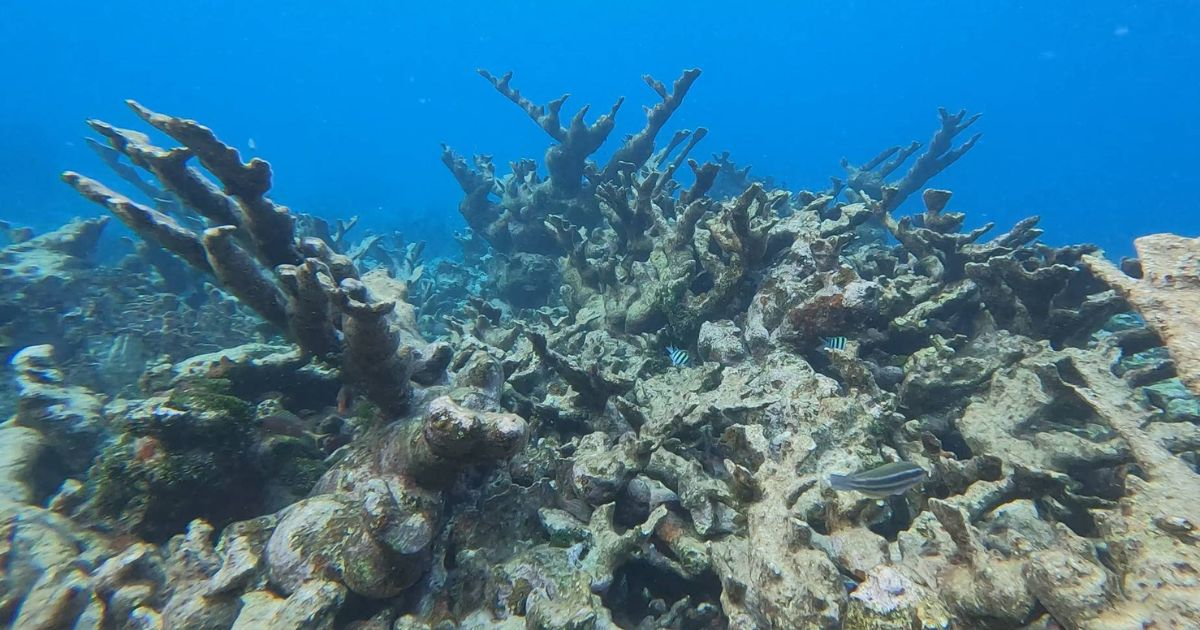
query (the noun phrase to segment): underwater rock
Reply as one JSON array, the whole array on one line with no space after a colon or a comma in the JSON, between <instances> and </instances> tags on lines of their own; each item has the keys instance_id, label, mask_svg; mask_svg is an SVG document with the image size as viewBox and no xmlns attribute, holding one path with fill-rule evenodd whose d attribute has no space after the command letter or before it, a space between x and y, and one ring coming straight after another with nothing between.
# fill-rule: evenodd
<instances>
[{"instance_id":1,"label":"underwater rock","mask_svg":"<svg viewBox=\"0 0 1200 630\"><path fill-rule=\"evenodd\" d=\"M294 595L306 582L316 579L337 580L354 592L370 597L383 598L394 596L413 582L424 569L420 546L407 557L398 557L397 553L376 538L361 506L350 500L331 495L319 495L301 501L287 508L279 514L279 522L267 544L265 557L271 582L286 595Z\"/></svg>"},{"instance_id":2,"label":"underwater rock","mask_svg":"<svg viewBox=\"0 0 1200 630\"><path fill-rule=\"evenodd\" d=\"M635 455L637 447L631 434L625 434L614 443L603 433L597 432L586 435L577 443L569 474L571 488L577 496L592 505L597 506L614 501L636 470L630 466L636 459Z\"/></svg>"},{"instance_id":3,"label":"underwater rock","mask_svg":"<svg viewBox=\"0 0 1200 630\"><path fill-rule=\"evenodd\" d=\"M220 567L211 577L207 586L206 595L222 594L250 588L262 588L266 583L266 568L263 561L263 556L267 543L279 520L274 514L246 521L236 522L225 528L215 549L215 553L221 557Z\"/></svg>"},{"instance_id":4,"label":"underwater rock","mask_svg":"<svg viewBox=\"0 0 1200 630\"><path fill-rule=\"evenodd\" d=\"M697 342L697 347L700 353L706 360L714 361L724 364L731 364L742 360L746 355L746 350L741 340L742 332L733 322L726 320L718 322L705 322L701 325Z\"/></svg>"},{"instance_id":5,"label":"underwater rock","mask_svg":"<svg viewBox=\"0 0 1200 630\"><path fill-rule=\"evenodd\" d=\"M902 572L893 567L881 565L870 570L862 581L850 594L843 627L849 630L907 630L913 628L933 630L951 627L951 616L930 592L917 584Z\"/></svg>"},{"instance_id":6,"label":"underwater rock","mask_svg":"<svg viewBox=\"0 0 1200 630\"><path fill-rule=\"evenodd\" d=\"M1100 419L1076 396L1066 383L1070 377L1066 356L1045 349L992 376L989 386L966 407L956 425L971 451L995 455L1009 465L1019 465L1033 469L1048 469L1066 472L1085 464L1092 467L1116 466L1128 458L1128 449L1100 423Z\"/></svg>"},{"instance_id":7,"label":"underwater rock","mask_svg":"<svg viewBox=\"0 0 1200 630\"><path fill-rule=\"evenodd\" d=\"M710 543L714 571L722 583L721 605L732 627L835 627L843 622L842 608L847 596L841 572L828 553L812 544L812 528L793 516L808 513L807 501L814 501L813 511L824 512L824 503L817 504L817 482L810 474L820 453L827 449L840 454L845 448L829 445L827 440L837 440L838 444L854 443L863 436L862 422L870 416L852 399L835 396L836 388L802 361L779 354L767 355L765 365L745 369L755 375L745 381L739 370L725 372L724 396L737 395L740 388L762 388L772 392L771 402L742 422L755 418L766 428L770 446L765 460L753 474L761 490L761 499L739 506L746 522L737 535L723 537Z\"/></svg>"},{"instance_id":8,"label":"underwater rock","mask_svg":"<svg viewBox=\"0 0 1200 630\"><path fill-rule=\"evenodd\" d=\"M1197 316L1200 311L1200 291L1197 287L1200 282L1200 240L1186 238L1171 234L1156 234L1136 239L1134 244L1139 256L1142 273L1138 280L1127 276L1111 263L1097 256L1083 256L1084 263L1105 282L1120 292L1142 314L1148 325L1162 337L1179 367L1180 377L1193 393L1200 396L1200 343L1196 339L1195 332L1200 326Z\"/></svg>"},{"instance_id":9,"label":"underwater rock","mask_svg":"<svg viewBox=\"0 0 1200 630\"><path fill-rule=\"evenodd\" d=\"M231 626L238 613L239 603L231 594L208 594L208 583L220 565L220 561L212 546L213 527L204 521L196 520L189 524L186 533L175 536L168 543L166 568L173 588L161 612L165 627L174 628L178 627L195 628L199 630L226 630Z\"/></svg>"},{"instance_id":10,"label":"underwater rock","mask_svg":"<svg viewBox=\"0 0 1200 630\"><path fill-rule=\"evenodd\" d=\"M988 550L978 538L965 511L937 499L930 499L930 508L955 543L955 557L961 564L951 566L939 573L938 589L941 598L953 612L962 617L994 619L1005 625L1018 625L1028 622L1034 613L1037 601L1022 577L1024 562L1019 558L999 558Z\"/></svg>"},{"instance_id":11,"label":"underwater rock","mask_svg":"<svg viewBox=\"0 0 1200 630\"><path fill-rule=\"evenodd\" d=\"M707 475L700 464L661 448L652 451L644 473L651 478L659 480L678 495L682 507L688 511L698 534L705 537L711 537L740 530L744 519L736 510L734 497L728 485Z\"/></svg>"},{"instance_id":12,"label":"underwater rock","mask_svg":"<svg viewBox=\"0 0 1200 630\"><path fill-rule=\"evenodd\" d=\"M493 281L497 295L505 302L516 308L530 307L535 308L547 303L555 291L561 286L558 265L552 258L535 254L519 252L503 259L504 263L500 273Z\"/></svg>"},{"instance_id":13,"label":"underwater rock","mask_svg":"<svg viewBox=\"0 0 1200 630\"><path fill-rule=\"evenodd\" d=\"M1200 400L1187 389L1178 378L1172 378L1147 386L1142 389L1151 404L1164 411L1163 421L1170 423L1177 423L1181 422L1196 423L1200 422Z\"/></svg>"},{"instance_id":14,"label":"underwater rock","mask_svg":"<svg viewBox=\"0 0 1200 630\"><path fill-rule=\"evenodd\" d=\"M1014 557L1028 552L1030 548L1035 549L1049 549L1059 544L1059 534L1051 524L1042 519L1035 504L1027 499L1018 499L999 506L986 515L979 523L981 536L988 548L997 550L1008 557Z\"/></svg>"},{"instance_id":15,"label":"underwater rock","mask_svg":"<svg viewBox=\"0 0 1200 630\"><path fill-rule=\"evenodd\" d=\"M78 627L100 627L105 605L95 595L88 572L100 565L113 553L110 545L103 537L82 527L63 516L37 507L22 505L5 500L0 502L0 553L5 559L0 575L0 617L34 625L27 627L59 627L79 622Z\"/></svg>"},{"instance_id":16,"label":"underwater rock","mask_svg":"<svg viewBox=\"0 0 1200 630\"><path fill-rule=\"evenodd\" d=\"M92 575L95 591L107 604L107 614L114 619L127 618L140 611L157 615L164 602L162 598L168 580L165 564L157 549L146 543L137 543L105 561Z\"/></svg>"},{"instance_id":17,"label":"underwater rock","mask_svg":"<svg viewBox=\"0 0 1200 630\"><path fill-rule=\"evenodd\" d=\"M90 587L88 577L84 571L69 564L53 566L39 577L24 599L13 620L13 626L21 628L53 628L62 627L85 628L100 628L104 617L105 607Z\"/></svg>"},{"instance_id":18,"label":"underwater rock","mask_svg":"<svg viewBox=\"0 0 1200 630\"><path fill-rule=\"evenodd\" d=\"M632 388L633 382L617 374L607 374L596 368L584 368L571 359L550 348L546 336L540 333L527 331L526 335L539 359L568 383L576 391L583 406L595 409L603 409L610 397L622 394Z\"/></svg>"},{"instance_id":19,"label":"underwater rock","mask_svg":"<svg viewBox=\"0 0 1200 630\"><path fill-rule=\"evenodd\" d=\"M520 417L511 414L473 411L442 397L430 402L420 422L396 422L366 446L348 453L314 487L314 495L283 510L267 545L266 562L271 580L289 596L307 580L318 578L337 580L352 592L371 598L391 598L412 585L426 571L442 508L441 489L452 485L459 470L469 465L507 459L524 445L526 425Z\"/></svg>"},{"instance_id":20,"label":"underwater rock","mask_svg":"<svg viewBox=\"0 0 1200 630\"><path fill-rule=\"evenodd\" d=\"M76 219L58 229L0 249L0 287L7 300L11 299L25 307L26 318L38 307L59 296L54 294L76 292L87 282L86 276L93 266L88 259L93 253L110 218Z\"/></svg>"},{"instance_id":21,"label":"underwater rock","mask_svg":"<svg viewBox=\"0 0 1200 630\"><path fill-rule=\"evenodd\" d=\"M307 581L287 598L281 598L269 591L261 590L249 592L242 596L242 605L239 613L230 630L253 630L259 628L269 628L283 630L327 630L335 627L334 620L346 597L346 588L333 581L316 579Z\"/></svg>"},{"instance_id":22,"label":"underwater rock","mask_svg":"<svg viewBox=\"0 0 1200 630\"><path fill-rule=\"evenodd\" d=\"M1145 474L1145 479L1134 476L1127 477L1127 491L1116 509L1097 516L1097 528L1108 544L1122 594L1109 600L1101 610L1075 611L1085 616L1063 617L1070 622L1083 623L1095 615L1097 624L1116 623L1132 620L1142 625L1166 618L1192 624L1200 623L1200 583L1195 578L1193 567L1200 566L1200 555L1197 544L1200 539L1195 506L1200 504L1200 476L1142 431L1146 412L1121 391L1119 381L1108 369L1114 359L1111 350L1107 353L1074 353L1071 362L1082 382L1072 382L1069 387L1128 444L1133 457Z\"/></svg>"},{"instance_id":23,"label":"underwater rock","mask_svg":"<svg viewBox=\"0 0 1200 630\"><path fill-rule=\"evenodd\" d=\"M318 408L334 403L340 386L336 371L312 361L294 347L255 343L250 343L215 352L192 356L171 366L167 375L167 387L199 379L219 378L228 380L235 395L245 399L256 399L269 392L281 392L293 406L300 408Z\"/></svg>"},{"instance_id":24,"label":"underwater rock","mask_svg":"<svg viewBox=\"0 0 1200 630\"><path fill-rule=\"evenodd\" d=\"M182 530L191 519L202 518L222 526L231 521L249 516L262 493L264 480L255 449L255 433L249 404L230 394L230 382L219 379L203 379L179 384L166 395L110 407L118 437L105 446L88 474L86 503L79 509L82 515L117 531L134 533L159 542Z\"/></svg>"},{"instance_id":25,"label":"underwater rock","mask_svg":"<svg viewBox=\"0 0 1200 630\"><path fill-rule=\"evenodd\" d=\"M592 592L590 575L568 561L567 551L558 548L542 546L530 549L496 569L485 590L489 594L488 601L492 602L491 617L502 623L506 620L524 617L521 627L548 628L601 628L614 627L610 612L603 606L600 596Z\"/></svg>"},{"instance_id":26,"label":"underwater rock","mask_svg":"<svg viewBox=\"0 0 1200 630\"><path fill-rule=\"evenodd\" d=\"M12 420L15 424L32 428L40 432L46 439L47 447L53 451L56 459L68 473L78 473L86 470L102 442L105 431L103 424L102 402L98 396L85 388L67 384L54 359L54 347L49 345L27 347L16 354L11 361L16 372L20 396L17 412Z\"/></svg>"},{"instance_id":27,"label":"underwater rock","mask_svg":"<svg viewBox=\"0 0 1200 630\"><path fill-rule=\"evenodd\" d=\"M996 371L1013 363L1034 350L1027 339L1005 335L981 335L964 348L958 348L939 337L932 338L932 345L912 353L904 365L904 376L898 392L901 405L911 413L926 413L951 407L979 389Z\"/></svg>"},{"instance_id":28,"label":"underwater rock","mask_svg":"<svg viewBox=\"0 0 1200 630\"><path fill-rule=\"evenodd\" d=\"M36 497L39 487L36 470L38 461L42 456L45 446L45 442L41 434L35 430L27 427L13 426L0 426L0 501L8 501L20 503L32 503Z\"/></svg>"}]
</instances>

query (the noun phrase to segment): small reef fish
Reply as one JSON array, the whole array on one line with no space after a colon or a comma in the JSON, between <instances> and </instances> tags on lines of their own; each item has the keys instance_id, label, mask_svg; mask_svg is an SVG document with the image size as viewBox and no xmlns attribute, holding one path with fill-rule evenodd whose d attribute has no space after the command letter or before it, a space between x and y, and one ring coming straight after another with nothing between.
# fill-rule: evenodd
<instances>
[{"instance_id":1,"label":"small reef fish","mask_svg":"<svg viewBox=\"0 0 1200 630\"><path fill-rule=\"evenodd\" d=\"M303 420L291 413L284 412L270 415L259 419L259 427L264 433L311 440L315 443L321 436L307 429Z\"/></svg>"},{"instance_id":2,"label":"small reef fish","mask_svg":"<svg viewBox=\"0 0 1200 630\"><path fill-rule=\"evenodd\" d=\"M831 337L823 338L822 341L823 347L828 350L839 351L844 350L847 342L847 338L843 336L838 336L836 337Z\"/></svg>"},{"instance_id":3,"label":"small reef fish","mask_svg":"<svg viewBox=\"0 0 1200 630\"><path fill-rule=\"evenodd\" d=\"M873 498L885 498L889 496L901 494L923 482L928 474L923 468L909 462L894 462L873 469L845 475L831 474L829 478L830 487L840 491L855 490Z\"/></svg>"},{"instance_id":4,"label":"small reef fish","mask_svg":"<svg viewBox=\"0 0 1200 630\"><path fill-rule=\"evenodd\" d=\"M685 367L690 363L690 358L687 352L683 349L672 346L668 346L666 351L671 363L675 367Z\"/></svg>"},{"instance_id":5,"label":"small reef fish","mask_svg":"<svg viewBox=\"0 0 1200 630\"><path fill-rule=\"evenodd\" d=\"M336 397L336 407L338 415L349 415L354 398L353 392L349 386L343 385L339 390Z\"/></svg>"}]
</instances>

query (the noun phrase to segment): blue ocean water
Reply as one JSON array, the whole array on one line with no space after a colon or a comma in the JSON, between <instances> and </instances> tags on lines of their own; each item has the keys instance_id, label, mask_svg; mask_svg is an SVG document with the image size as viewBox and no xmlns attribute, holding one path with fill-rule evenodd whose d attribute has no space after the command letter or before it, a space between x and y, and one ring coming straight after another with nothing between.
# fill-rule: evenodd
<instances>
[{"instance_id":1,"label":"blue ocean water","mask_svg":"<svg viewBox=\"0 0 1200 630\"><path fill-rule=\"evenodd\" d=\"M438 159L440 141L466 153L492 153L498 161L541 156L549 139L475 73L475 67L516 72L513 84L539 103L569 91L576 106L591 102L596 113L622 94L629 99L618 118L618 134L641 127L640 104L656 100L639 78L644 72L669 82L686 66L705 71L670 126L710 128L700 154L729 150L734 159L798 188L822 188L842 157L861 163L885 146L929 139L939 106L983 112L981 144L932 184L956 191L953 208L967 212L971 224L995 220L1003 227L1028 214L1041 214L1049 243L1094 241L1114 255L1129 253L1132 237L1158 231L1200 233L1197 208L1200 84L1200 4L1191 0L1035 2L879 1L732 3L370 2L74 2L6 4L0 26L0 65L5 71L0 107L0 216L45 229L73 216L100 212L57 180L67 167L104 176L104 167L83 145L86 117L137 127L122 100L136 98L155 110L202 120L249 155L261 155L275 166L274 198L297 209L330 217L363 216L367 223L428 239L434 252L454 249L448 233L462 224L455 207L461 192Z\"/></svg>"}]
</instances>

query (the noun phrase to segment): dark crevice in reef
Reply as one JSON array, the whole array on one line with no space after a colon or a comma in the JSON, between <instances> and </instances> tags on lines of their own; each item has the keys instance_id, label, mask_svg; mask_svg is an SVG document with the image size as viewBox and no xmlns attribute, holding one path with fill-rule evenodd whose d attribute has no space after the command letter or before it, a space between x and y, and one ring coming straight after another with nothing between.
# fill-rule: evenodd
<instances>
[{"instance_id":1,"label":"dark crevice in reef","mask_svg":"<svg viewBox=\"0 0 1200 630\"><path fill-rule=\"evenodd\" d=\"M637 627L647 617L660 617L668 612L678 601L688 598L692 609L705 602L719 610L722 589L720 581L712 571L707 571L693 579L685 579L673 572L659 568L645 561L638 560L623 564L614 571L614 582L602 599L604 604L612 613L614 622L623 627ZM686 625L677 627L712 628L724 628L723 616L718 614L712 621L704 625Z\"/></svg>"},{"instance_id":2,"label":"dark crevice in reef","mask_svg":"<svg viewBox=\"0 0 1200 630\"><path fill-rule=\"evenodd\" d=\"M1095 538L1099 536L1097 525L1094 517L1084 505L1066 505L1052 498L1038 498L1033 502L1037 505L1039 513L1049 515L1055 520L1062 523L1069 528L1077 535L1084 538Z\"/></svg>"},{"instance_id":3,"label":"dark crevice in reef","mask_svg":"<svg viewBox=\"0 0 1200 630\"><path fill-rule=\"evenodd\" d=\"M958 429L951 423L945 429L933 433L941 443L941 448L953 454L958 460L963 461L971 459L974 455L966 440Z\"/></svg>"},{"instance_id":4,"label":"dark crevice in reef","mask_svg":"<svg viewBox=\"0 0 1200 630\"><path fill-rule=\"evenodd\" d=\"M896 541L899 533L906 530L911 526L916 514L910 508L907 499L903 496L893 496L886 499L888 517L869 525L870 530L891 542Z\"/></svg>"},{"instance_id":5,"label":"dark crevice in reef","mask_svg":"<svg viewBox=\"0 0 1200 630\"><path fill-rule=\"evenodd\" d=\"M1101 462L1094 462L1087 465L1081 464L1068 468L1066 472L1074 480L1079 483L1079 487L1074 490L1076 494L1096 497L1111 501L1115 501L1121 498L1126 493L1125 480L1126 476L1132 472L1129 464L1123 463L1112 465Z\"/></svg>"},{"instance_id":6,"label":"dark crevice in reef","mask_svg":"<svg viewBox=\"0 0 1200 630\"><path fill-rule=\"evenodd\" d=\"M62 462L55 454L48 450L43 450L38 455L31 467L33 474L32 492L34 503L43 505L60 487L63 481L68 477L69 471L65 469Z\"/></svg>"}]
</instances>

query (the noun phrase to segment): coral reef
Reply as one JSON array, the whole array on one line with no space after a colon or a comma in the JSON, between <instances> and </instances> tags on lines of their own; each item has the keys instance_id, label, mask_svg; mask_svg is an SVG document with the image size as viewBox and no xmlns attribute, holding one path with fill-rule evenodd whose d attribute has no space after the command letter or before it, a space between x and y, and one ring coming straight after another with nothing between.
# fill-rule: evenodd
<instances>
[{"instance_id":1,"label":"coral reef","mask_svg":"<svg viewBox=\"0 0 1200 630\"><path fill-rule=\"evenodd\" d=\"M189 229L169 216L117 193L95 180L70 171L63 174L63 180L89 199L105 207L144 239L159 244L199 271L210 273L223 288L315 357L340 361L346 380L388 413L401 414L408 410L408 374L425 358L411 312L395 312L397 302L405 299L406 284L378 274L374 283L362 283L353 261L320 238L299 236L292 212L267 198L271 176L270 165L258 158L243 164L236 150L221 142L209 129L193 121L156 113L131 100L128 105L140 118L185 146L167 150L152 145L146 135L93 120L88 123L133 164L150 172L207 226L202 232ZM219 187L186 162L193 156L221 183ZM379 294L393 299L376 299Z\"/></svg>"},{"instance_id":2,"label":"coral reef","mask_svg":"<svg viewBox=\"0 0 1200 630\"><path fill-rule=\"evenodd\" d=\"M70 364L81 354L53 339L23 338L13 360L18 399L12 419L0 427L0 613L13 627L224 628L1108 628L1200 625L1197 543L1200 425L1193 315L1197 241L1164 234L1138 240L1139 259L1116 268L1095 247L1042 245L1035 216L990 239L991 223L968 231L949 191L925 187L979 140L956 140L979 116L943 111L931 143L889 148L824 191L787 191L718 155L710 164L688 159L705 129L657 139L700 76L688 69L670 86L644 78L658 97L641 129L615 146L607 163L596 163L623 100L589 124L585 107L563 124L564 97L539 106L512 86L512 74L479 73L553 138L543 163L521 159L502 177L487 156L469 161L446 148L441 157L463 190L463 260L423 262L420 244L374 233L352 243L353 219L331 225L268 200L270 166L241 157L200 124L131 105L137 115L184 146L162 150L141 133L91 121L108 143L94 146L116 174L155 201L144 205L74 172L63 178L146 239L119 267L155 289L153 312L186 312L203 319L178 337L256 320L275 335L228 335L141 364L125 388L98 388ZM45 256L50 273L9 273L10 291L41 294L49 276L79 283L102 219L8 246L1 261L18 269ZM833 489L827 479L901 460L925 469L924 483L884 499ZM82 317L81 327L128 324L102 308ZM923 210L906 217L901 205L919 192Z\"/></svg>"}]
</instances>

